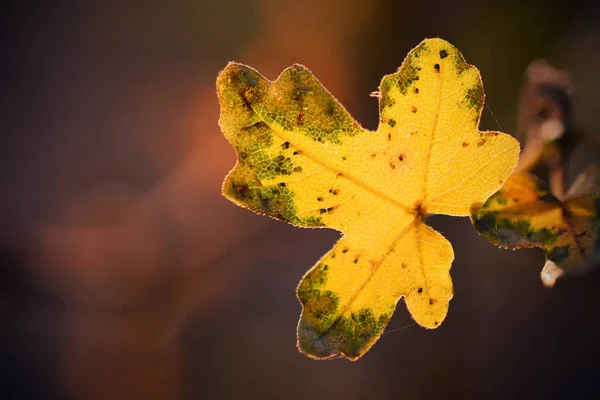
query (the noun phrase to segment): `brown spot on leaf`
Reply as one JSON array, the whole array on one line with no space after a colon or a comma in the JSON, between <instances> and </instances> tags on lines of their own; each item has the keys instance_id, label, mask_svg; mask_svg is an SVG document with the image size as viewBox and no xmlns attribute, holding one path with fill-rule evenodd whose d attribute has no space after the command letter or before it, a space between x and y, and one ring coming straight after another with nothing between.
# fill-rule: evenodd
<instances>
[{"instance_id":1,"label":"brown spot on leaf","mask_svg":"<svg viewBox=\"0 0 600 400\"><path fill-rule=\"evenodd\" d=\"M417 107L413 105L411 109L412 113L416 113L417 111Z\"/></svg>"},{"instance_id":2,"label":"brown spot on leaf","mask_svg":"<svg viewBox=\"0 0 600 400\"><path fill-rule=\"evenodd\" d=\"M467 142L462 142L462 147L465 148L469 146L469 143Z\"/></svg>"},{"instance_id":3,"label":"brown spot on leaf","mask_svg":"<svg viewBox=\"0 0 600 400\"><path fill-rule=\"evenodd\" d=\"M389 165L391 169L395 169L396 167L395 165L391 160L388 165Z\"/></svg>"},{"instance_id":4,"label":"brown spot on leaf","mask_svg":"<svg viewBox=\"0 0 600 400\"><path fill-rule=\"evenodd\" d=\"M479 140L477 144L477 147L482 147L487 142L485 138L484 140L483 138Z\"/></svg>"},{"instance_id":5,"label":"brown spot on leaf","mask_svg":"<svg viewBox=\"0 0 600 400\"><path fill-rule=\"evenodd\" d=\"M338 208L339 208L340 205L336 205L331 207L330 207L326 209L326 212L331 214L334 211Z\"/></svg>"},{"instance_id":6,"label":"brown spot on leaf","mask_svg":"<svg viewBox=\"0 0 600 400\"><path fill-rule=\"evenodd\" d=\"M398 160L402 162L402 160L403 162L406 156L403 154L401 154L398 156Z\"/></svg>"}]
</instances>

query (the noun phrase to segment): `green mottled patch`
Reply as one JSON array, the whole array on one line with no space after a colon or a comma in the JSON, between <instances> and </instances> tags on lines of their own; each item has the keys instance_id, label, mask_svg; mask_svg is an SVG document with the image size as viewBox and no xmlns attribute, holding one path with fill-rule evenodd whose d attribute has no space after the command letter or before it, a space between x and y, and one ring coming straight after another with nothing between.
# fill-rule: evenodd
<instances>
[{"instance_id":1,"label":"green mottled patch","mask_svg":"<svg viewBox=\"0 0 600 400\"><path fill-rule=\"evenodd\" d=\"M460 75L471 67L470 66L466 61L461 53L457 51L456 51L452 53L452 60L453 58L455 68L458 74Z\"/></svg>"},{"instance_id":2,"label":"green mottled patch","mask_svg":"<svg viewBox=\"0 0 600 400\"><path fill-rule=\"evenodd\" d=\"M302 167L294 163L291 158L284 155L284 151L289 149L289 141L281 145L281 151L276 155L270 155L265 151L273 146L274 139L274 135L271 128L264 122L260 121L250 126L240 129L239 135L235 136L233 141L241 163L253 171L260 182L272 180L280 176L288 176L293 174L302 172Z\"/></svg>"},{"instance_id":3,"label":"green mottled patch","mask_svg":"<svg viewBox=\"0 0 600 400\"><path fill-rule=\"evenodd\" d=\"M276 124L288 131L299 131L319 142L329 142L341 144L343 136L354 136L360 132L361 128L349 114L331 95L306 68L296 65L285 70L278 79L271 87L271 95L268 101L255 108L260 117L270 124Z\"/></svg>"},{"instance_id":4,"label":"green mottled patch","mask_svg":"<svg viewBox=\"0 0 600 400\"><path fill-rule=\"evenodd\" d=\"M235 136L233 143L238 154L243 152L247 154L271 147L273 143L273 135L271 130L267 124L261 121L240 129L239 135Z\"/></svg>"},{"instance_id":5,"label":"green mottled patch","mask_svg":"<svg viewBox=\"0 0 600 400\"><path fill-rule=\"evenodd\" d=\"M322 290L326 283L329 268L326 263L320 263L306 275L298 288L298 296L304 308L298 331L299 346L305 353L320 357L327 357L341 352L350 358L357 358L364 352L366 347L376 339L388 323L391 313L376 317L370 309L364 309L357 313L353 313L349 316L338 316L338 297L329 290ZM392 312L394 307L390 307Z\"/></svg>"},{"instance_id":6,"label":"green mottled patch","mask_svg":"<svg viewBox=\"0 0 600 400\"><path fill-rule=\"evenodd\" d=\"M528 233L528 239L532 241L533 243L537 243L544 246L549 246L553 244L558 240L559 234L555 229L543 228L537 229L531 229Z\"/></svg>"},{"instance_id":7,"label":"green mottled patch","mask_svg":"<svg viewBox=\"0 0 600 400\"><path fill-rule=\"evenodd\" d=\"M244 134L243 129L260 121L271 127L280 127L284 130L301 132L316 141L341 144L344 136L353 136L363 131L360 126L306 68L296 65L285 70L276 82L271 83L254 70L246 66L231 63L219 76L217 84L222 111L220 123L234 145L240 140L236 137ZM235 134L236 129L240 131L240 135Z\"/></svg>"},{"instance_id":8,"label":"green mottled patch","mask_svg":"<svg viewBox=\"0 0 600 400\"><path fill-rule=\"evenodd\" d=\"M397 79L396 84L397 87L403 95L406 95L408 91L413 84L419 80L419 72L421 68L415 60L408 59L403 64L396 74Z\"/></svg>"},{"instance_id":9,"label":"green mottled patch","mask_svg":"<svg viewBox=\"0 0 600 400\"><path fill-rule=\"evenodd\" d=\"M465 104L470 108L475 110L478 115L483 107L484 101L484 95L483 86L479 83L478 83L467 90L464 100L464 104Z\"/></svg>"},{"instance_id":10,"label":"green mottled patch","mask_svg":"<svg viewBox=\"0 0 600 400\"><path fill-rule=\"evenodd\" d=\"M260 103L264 98L267 91L267 82L260 74L249 67L237 64L230 64L219 77L217 84L219 94L222 99L221 104L226 114L231 114L233 122L235 120L241 121L249 119L254 113L252 105L256 103Z\"/></svg>"},{"instance_id":11,"label":"green mottled patch","mask_svg":"<svg viewBox=\"0 0 600 400\"><path fill-rule=\"evenodd\" d=\"M340 353L351 359L356 359L361 356L380 335L389 321L391 314L384 314L377 316L368 308L364 308L358 312L350 314L350 316L339 316L332 325L320 334L317 335L305 322L304 315L301 320L299 328L299 346L301 350L308 354L314 355L318 357L325 358Z\"/></svg>"},{"instance_id":12,"label":"green mottled patch","mask_svg":"<svg viewBox=\"0 0 600 400\"><path fill-rule=\"evenodd\" d=\"M530 222L524 219L518 219L498 218L498 212L492 212L483 210L479 210L472 215L473 223L477 231L482 234L494 243L498 245L513 247L527 246L534 243L543 246L549 246L556 242L559 236L558 232L554 230L546 228L532 229Z\"/></svg>"},{"instance_id":13,"label":"green mottled patch","mask_svg":"<svg viewBox=\"0 0 600 400\"><path fill-rule=\"evenodd\" d=\"M299 225L305 227L321 227L325 226L320 216L310 216L299 220L300 221Z\"/></svg>"},{"instance_id":14,"label":"green mottled patch","mask_svg":"<svg viewBox=\"0 0 600 400\"><path fill-rule=\"evenodd\" d=\"M531 232L530 222L522 220L496 219L495 234L500 242L506 245L520 245Z\"/></svg>"},{"instance_id":15,"label":"green mottled patch","mask_svg":"<svg viewBox=\"0 0 600 400\"><path fill-rule=\"evenodd\" d=\"M223 188L224 194L228 197L235 200L243 205L256 212L262 213L300 226L309 227L314 227L323 226L321 218L317 216L310 216L306 218L298 218L294 203L294 192L288 187L279 185L263 186L252 171L247 166L239 165L228 177Z\"/></svg>"},{"instance_id":16,"label":"green mottled patch","mask_svg":"<svg viewBox=\"0 0 600 400\"><path fill-rule=\"evenodd\" d=\"M328 329L333 322L338 308L339 299L337 295L333 294L331 291L308 288L310 285L303 287L302 283L298 289L298 297L304 308L303 315L300 323L305 330L313 332L314 335L319 335Z\"/></svg>"},{"instance_id":17,"label":"green mottled patch","mask_svg":"<svg viewBox=\"0 0 600 400\"><path fill-rule=\"evenodd\" d=\"M295 165L291 158L280 154L271 158L264 153L258 152L247 157L247 163L253 166L257 173L258 178L262 181L267 181L272 180L279 176L288 176L302 171L302 167Z\"/></svg>"},{"instance_id":18,"label":"green mottled patch","mask_svg":"<svg viewBox=\"0 0 600 400\"><path fill-rule=\"evenodd\" d=\"M497 213L495 212L488 212L483 210L479 210L472 214L472 220L473 224L477 231L483 234L495 243L499 241L496 231Z\"/></svg>"},{"instance_id":19,"label":"green mottled patch","mask_svg":"<svg viewBox=\"0 0 600 400\"><path fill-rule=\"evenodd\" d=\"M304 278L299 286L298 291L307 291L313 289L320 288L324 286L327 280L328 265L320 263L313 269Z\"/></svg>"},{"instance_id":20,"label":"green mottled patch","mask_svg":"<svg viewBox=\"0 0 600 400\"><path fill-rule=\"evenodd\" d=\"M391 80L384 78L380 86L379 91L380 95L379 108L381 114L386 107L392 107L396 102L389 94L391 87L392 87Z\"/></svg>"},{"instance_id":21,"label":"green mottled patch","mask_svg":"<svg viewBox=\"0 0 600 400\"><path fill-rule=\"evenodd\" d=\"M396 73L384 77L381 83L379 90L380 100L379 105L380 113L382 113L386 107L390 107L394 105L396 101L390 96L391 88L397 88L402 95L406 95L408 92L420 79L419 73L421 69L419 58L425 52L430 51L425 43L422 43L410 53ZM419 93L418 88L414 88L413 93Z\"/></svg>"},{"instance_id":22,"label":"green mottled patch","mask_svg":"<svg viewBox=\"0 0 600 400\"><path fill-rule=\"evenodd\" d=\"M429 53L429 48L425 41L423 42L422 42L415 48L409 54L409 58L412 54L412 57L416 58L420 58L423 53Z\"/></svg>"}]
</instances>

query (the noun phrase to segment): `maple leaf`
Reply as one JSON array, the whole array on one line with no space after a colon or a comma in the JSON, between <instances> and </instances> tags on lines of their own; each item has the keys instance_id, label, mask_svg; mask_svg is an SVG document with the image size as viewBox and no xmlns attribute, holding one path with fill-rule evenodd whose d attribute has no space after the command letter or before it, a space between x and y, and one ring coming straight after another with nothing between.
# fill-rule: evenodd
<instances>
[{"instance_id":1,"label":"maple leaf","mask_svg":"<svg viewBox=\"0 0 600 400\"><path fill-rule=\"evenodd\" d=\"M546 255L546 261L541 274L542 282L547 286L552 287L558 279L566 273L582 272L600 261L600 168L594 164L580 174L562 200L552 195L541 180L528 173L513 174L501 189L483 204L473 206L471 218L476 230L488 240L497 245L506 248L541 247Z\"/></svg>"},{"instance_id":2,"label":"maple leaf","mask_svg":"<svg viewBox=\"0 0 600 400\"><path fill-rule=\"evenodd\" d=\"M221 109L220 126L238 154L238 162L224 182L223 194L237 204L301 227L327 227L341 231L343 236L302 279L297 291L303 309L298 328L298 346L301 352L315 358L330 358L339 353L354 361L364 354L382 334L400 298L404 297L409 311L416 322L425 328L435 328L444 320L453 291L449 270L454 257L452 246L443 236L423 222L425 216L436 213L468 217L471 204L484 201L502 185L518 162L519 143L510 136L496 132L479 132L478 126L484 101L483 87L478 69L467 64L457 49L442 39L427 39L411 51L397 72L383 78L379 91L380 124L376 132L363 129L305 67L297 64L285 70L275 82L269 82L254 70L241 64L231 63L218 75L217 86Z\"/></svg>"}]
</instances>

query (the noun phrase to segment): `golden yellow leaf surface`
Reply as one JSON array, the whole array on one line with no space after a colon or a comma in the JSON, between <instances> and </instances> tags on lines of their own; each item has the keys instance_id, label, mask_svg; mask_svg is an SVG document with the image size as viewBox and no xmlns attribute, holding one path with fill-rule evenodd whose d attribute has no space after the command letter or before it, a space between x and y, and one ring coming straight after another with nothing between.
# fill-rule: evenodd
<instances>
[{"instance_id":1,"label":"golden yellow leaf surface","mask_svg":"<svg viewBox=\"0 0 600 400\"><path fill-rule=\"evenodd\" d=\"M238 154L238 162L224 182L223 194L237 204L301 227L328 227L342 232L343 236L302 279L297 292L303 310L298 327L298 346L301 352L315 358L328 358L341 354L354 361L364 354L382 334L400 298L404 297L409 311L416 322L425 328L435 328L444 320L453 291L449 270L454 257L451 245L444 237L423 222L425 216L435 213L467 217L472 203L484 201L502 185L517 164L519 143L504 133L478 131L484 95L480 74L476 68L467 64L457 49L442 39L428 39L411 51L397 72L382 78L379 94L380 123L376 132L363 129L304 66L295 65L285 70L274 83L247 66L231 63L218 75L217 86L221 109L220 126Z\"/></svg>"},{"instance_id":2,"label":"golden yellow leaf surface","mask_svg":"<svg viewBox=\"0 0 600 400\"><path fill-rule=\"evenodd\" d=\"M542 282L550 288L563 274L580 272L600 262L600 168L593 166L582 172L562 200L551 194L543 182L531 174L523 173L512 175L503 187L483 204L473 206L471 218L475 227L480 234L496 245L507 248L541 247L546 255L546 262L541 274Z\"/></svg>"}]
</instances>

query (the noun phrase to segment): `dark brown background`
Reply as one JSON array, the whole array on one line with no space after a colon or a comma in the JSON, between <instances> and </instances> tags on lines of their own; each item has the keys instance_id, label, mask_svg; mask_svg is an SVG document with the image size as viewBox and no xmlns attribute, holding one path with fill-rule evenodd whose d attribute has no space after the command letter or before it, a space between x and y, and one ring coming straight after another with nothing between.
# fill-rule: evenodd
<instances>
[{"instance_id":1,"label":"dark brown background","mask_svg":"<svg viewBox=\"0 0 600 400\"><path fill-rule=\"evenodd\" d=\"M414 325L402 302L381 340L357 364L342 360L317 362L300 355L295 348L295 328L300 309L294 290L301 276L339 236L334 231L298 229L239 208L220 197L220 184L236 157L217 127L218 107L214 85L216 75L231 59L252 65L270 79L295 61L306 65L367 129L377 128L377 102L367 94L377 89L380 78L398 67L408 51L426 37L440 36L452 42L483 75L489 105L499 122L485 108L482 128L514 132L517 99L524 71L531 60L541 57L572 71L576 87L575 120L597 141L600 76L600 11L593 1L561 2L509 0L496 3L483 1L237 0L177 1L15 2L1 10L0 122L0 397L10 399L207 399L254 398L267 399L518 398L599 397L600 272L594 271L580 279L560 281L554 291L543 288L538 277L544 258L540 250L503 251L477 236L467 219L433 217L430 222L453 243L456 255L452 271L456 290L447 319L439 329L430 332ZM588 143L577 148L570 173L575 173L598 154L598 148Z\"/></svg>"}]
</instances>

